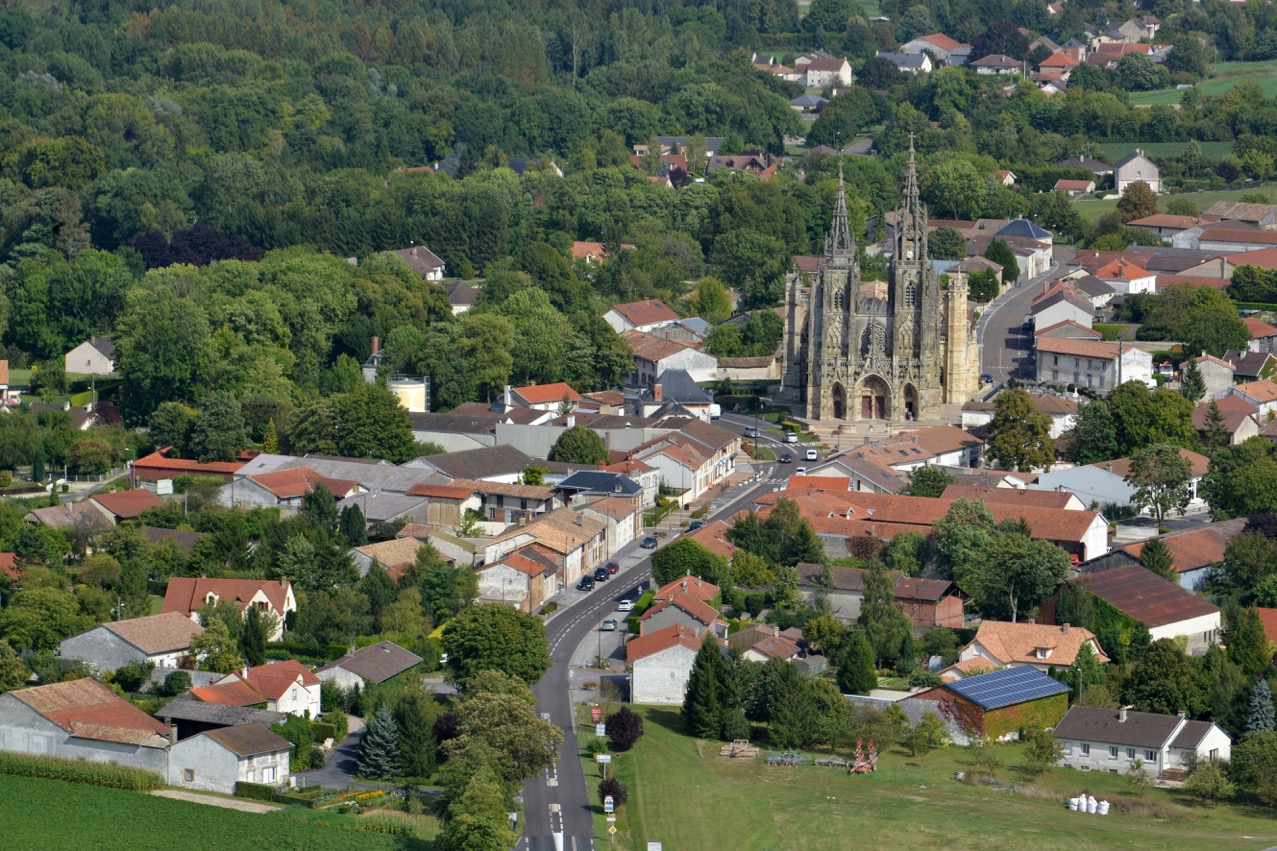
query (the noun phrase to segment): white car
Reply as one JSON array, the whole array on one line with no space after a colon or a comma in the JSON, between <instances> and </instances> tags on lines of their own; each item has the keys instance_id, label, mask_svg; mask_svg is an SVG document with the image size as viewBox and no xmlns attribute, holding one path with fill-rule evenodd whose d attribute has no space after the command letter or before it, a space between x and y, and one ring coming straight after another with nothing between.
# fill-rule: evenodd
<instances>
[{"instance_id":1,"label":"white car","mask_svg":"<svg viewBox=\"0 0 1277 851\"><path fill-rule=\"evenodd\" d=\"M815 461L819 460L819 454L817 449L810 448L806 450L805 456L805 460L810 461Z\"/></svg>"},{"instance_id":2,"label":"white car","mask_svg":"<svg viewBox=\"0 0 1277 851\"><path fill-rule=\"evenodd\" d=\"M635 601L630 599L624 599L618 602L618 611L632 611L635 605Z\"/></svg>"},{"instance_id":3,"label":"white car","mask_svg":"<svg viewBox=\"0 0 1277 851\"><path fill-rule=\"evenodd\" d=\"M800 466L795 469L795 474L800 475L805 474L808 468L804 466Z\"/></svg>"},{"instance_id":4,"label":"white car","mask_svg":"<svg viewBox=\"0 0 1277 851\"><path fill-rule=\"evenodd\" d=\"M784 440L787 443L796 443L799 441L798 434L795 432L786 432Z\"/></svg>"}]
</instances>

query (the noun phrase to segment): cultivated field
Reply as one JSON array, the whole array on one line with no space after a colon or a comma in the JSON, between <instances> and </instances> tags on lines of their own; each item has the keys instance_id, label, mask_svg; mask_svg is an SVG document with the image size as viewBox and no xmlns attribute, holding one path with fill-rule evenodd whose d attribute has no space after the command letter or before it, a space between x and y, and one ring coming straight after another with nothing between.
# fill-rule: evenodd
<instances>
[{"instance_id":1,"label":"cultivated field","mask_svg":"<svg viewBox=\"0 0 1277 851\"><path fill-rule=\"evenodd\" d=\"M1269 99L1277 95L1277 62L1271 61L1256 62L1242 62L1220 63L1215 66L1213 75L1196 86L1202 95L1221 96L1242 80L1247 80L1256 83ZM1183 92L1175 89L1156 90L1129 94L1129 102L1138 105L1171 105L1180 103Z\"/></svg>"},{"instance_id":2,"label":"cultivated field","mask_svg":"<svg viewBox=\"0 0 1277 851\"><path fill-rule=\"evenodd\" d=\"M1219 201L1237 201L1244 195L1255 193L1263 194L1272 202L1277 202L1277 183L1271 182L1263 184L1256 184L1244 189L1199 192L1162 196L1159 200L1159 210L1165 212L1169 199L1176 198L1185 199L1194 205L1200 213ZM1094 222L1106 213L1115 211L1117 199L1102 200L1088 197L1074 202L1075 207L1082 218L1089 222Z\"/></svg>"}]
</instances>

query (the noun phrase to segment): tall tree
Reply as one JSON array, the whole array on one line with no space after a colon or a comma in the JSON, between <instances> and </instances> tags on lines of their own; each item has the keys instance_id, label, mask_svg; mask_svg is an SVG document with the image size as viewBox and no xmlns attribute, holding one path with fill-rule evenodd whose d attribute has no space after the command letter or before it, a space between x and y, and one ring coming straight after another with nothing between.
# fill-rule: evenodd
<instances>
[{"instance_id":1,"label":"tall tree","mask_svg":"<svg viewBox=\"0 0 1277 851\"><path fill-rule=\"evenodd\" d=\"M224 392L212 392L205 398L203 408L192 423L189 442L190 452L201 462L219 461L226 462L234 461L236 456L249 442L248 434L240 403L232 394Z\"/></svg>"},{"instance_id":2,"label":"tall tree","mask_svg":"<svg viewBox=\"0 0 1277 851\"><path fill-rule=\"evenodd\" d=\"M338 525L340 536L347 546L356 547L368 544L368 539L366 521L363 513L358 504L350 504L341 510L339 517Z\"/></svg>"},{"instance_id":3,"label":"tall tree","mask_svg":"<svg viewBox=\"0 0 1277 851\"><path fill-rule=\"evenodd\" d=\"M1130 183L1123 192L1117 203L1117 213L1122 224L1137 219L1143 218L1157 213L1157 197L1146 182L1141 180Z\"/></svg>"},{"instance_id":4,"label":"tall tree","mask_svg":"<svg viewBox=\"0 0 1277 851\"><path fill-rule=\"evenodd\" d=\"M864 572L864 594L858 619L859 631L863 631L873 648L875 659L879 665L885 666L893 663L898 658L904 635L912 629L912 623L899 604L895 603L893 578L882 566L876 564Z\"/></svg>"},{"instance_id":5,"label":"tall tree","mask_svg":"<svg viewBox=\"0 0 1277 851\"><path fill-rule=\"evenodd\" d=\"M1180 393L1194 405L1197 405L1206 394L1205 380L1195 359L1190 357L1183 365L1181 371L1181 380Z\"/></svg>"},{"instance_id":6,"label":"tall tree","mask_svg":"<svg viewBox=\"0 0 1277 851\"><path fill-rule=\"evenodd\" d=\"M464 607L444 628L442 647L448 658L449 679L463 686L482 671L499 671L529 683L537 682L550 664L543 622L538 618L500 604L480 604Z\"/></svg>"},{"instance_id":7,"label":"tall tree","mask_svg":"<svg viewBox=\"0 0 1277 851\"><path fill-rule=\"evenodd\" d=\"M1244 731L1248 735L1256 733L1273 732L1277 724L1277 716L1274 712L1273 695L1266 679L1260 678L1255 681L1251 692L1249 708Z\"/></svg>"},{"instance_id":8,"label":"tall tree","mask_svg":"<svg viewBox=\"0 0 1277 851\"><path fill-rule=\"evenodd\" d=\"M402 765L398 741L398 728L391 710L388 706L383 705L377 711L369 723L360 741L360 752L357 771L360 776L373 780L387 781L394 779L402 774Z\"/></svg>"},{"instance_id":9,"label":"tall tree","mask_svg":"<svg viewBox=\"0 0 1277 851\"><path fill-rule=\"evenodd\" d=\"M1167 580L1178 584L1179 577L1174 565L1173 558L1169 550L1161 538L1153 538L1143 544L1139 557L1139 563L1147 569Z\"/></svg>"},{"instance_id":10,"label":"tall tree","mask_svg":"<svg viewBox=\"0 0 1277 851\"><path fill-rule=\"evenodd\" d=\"M990 427L988 446L990 454L1005 469L1023 471L1039 468L1049 471L1054 457L1054 442L1050 436L1051 418L1033 408L1032 399L1025 390L1017 388L1000 393L995 400L995 411Z\"/></svg>"},{"instance_id":11,"label":"tall tree","mask_svg":"<svg viewBox=\"0 0 1277 851\"><path fill-rule=\"evenodd\" d=\"M1137 488L1131 502L1153 512L1160 529L1168 512L1175 511L1184 514L1190 498L1189 484L1192 476L1191 461L1181 455L1178 447L1166 443L1137 450L1133 455L1126 481Z\"/></svg>"},{"instance_id":12,"label":"tall tree","mask_svg":"<svg viewBox=\"0 0 1277 851\"><path fill-rule=\"evenodd\" d=\"M729 672L720 647L715 641L707 639L703 643L696 656L691 670L682 708L682 715L692 734L699 737L718 737L721 728L725 711L724 693Z\"/></svg>"},{"instance_id":13,"label":"tall tree","mask_svg":"<svg viewBox=\"0 0 1277 851\"><path fill-rule=\"evenodd\" d=\"M273 613L262 611L255 606L248 606L244 615L244 622L239 641L240 649L248 666L258 666L266 663L266 642L276 625Z\"/></svg>"},{"instance_id":14,"label":"tall tree","mask_svg":"<svg viewBox=\"0 0 1277 851\"><path fill-rule=\"evenodd\" d=\"M968 590L983 613L1016 621L1021 613L1032 611L1066 579L1069 566L1068 554L1051 542L1031 539L1027 534L1017 529L1000 529L992 540L992 544L974 575L974 582L970 583Z\"/></svg>"},{"instance_id":15,"label":"tall tree","mask_svg":"<svg viewBox=\"0 0 1277 851\"><path fill-rule=\"evenodd\" d=\"M1223 415L1216 401L1212 399L1208 405L1205 418L1205 427L1202 438L1203 447L1209 456L1213 456L1216 451L1227 446L1230 442L1230 438Z\"/></svg>"},{"instance_id":16,"label":"tall tree","mask_svg":"<svg viewBox=\"0 0 1277 851\"><path fill-rule=\"evenodd\" d=\"M691 575L721 586L727 578L727 565L725 561L697 541L690 538L682 538L652 554L651 558L654 587L661 587L684 576Z\"/></svg>"},{"instance_id":17,"label":"tall tree","mask_svg":"<svg viewBox=\"0 0 1277 851\"><path fill-rule=\"evenodd\" d=\"M901 493L913 496L936 498L940 497L949 484L953 484L954 478L936 466L924 465L909 472L909 484Z\"/></svg>"},{"instance_id":18,"label":"tall tree","mask_svg":"<svg viewBox=\"0 0 1277 851\"><path fill-rule=\"evenodd\" d=\"M1251 606L1230 619L1226 636L1228 658L1237 665L1246 676L1263 676L1272 671L1273 665L1272 657L1262 623L1256 609Z\"/></svg>"},{"instance_id":19,"label":"tall tree","mask_svg":"<svg viewBox=\"0 0 1277 851\"><path fill-rule=\"evenodd\" d=\"M845 643L846 648L839 663L837 674L837 682L843 693L865 695L877 687L878 683L874 663L874 654L863 630L856 630Z\"/></svg>"},{"instance_id":20,"label":"tall tree","mask_svg":"<svg viewBox=\"0 0 1277 851\"><path fill-rule=\"evenodd\" d=\"M1172 639L1158 639L1150 644L1124 684L1123 697L1141 711L1173 715L1181 711L1191 711L1197 698L1196 687L1191 664Z\"/></svg>"},{"instance_id":21,"label":"tall tree","mask_svg":"<svg viewBox=\"0 0 1277 851\"><path fill-rule=\"evenodd\" d=\"M421 692L410 690L399 699L394 708L393 715L398 734L397 743L402 772L405 776L417 778L429 778L433 773L437 763L437 744L432 733L435 720L441 712L439 705Z\"/></svg>"},{"instance_id":22,"label":"tall tree","mask_svg":"<svg viewBox=\"0 0 1277 851\"><path fill-rule=\"evenodd\" d=\"M606 463L608 459L607 449L598 433L582 426L578 425L565 430L559 437L551 448L547 459L551 461L580 464L593 464Z\"/></svg>"}]
</instances>

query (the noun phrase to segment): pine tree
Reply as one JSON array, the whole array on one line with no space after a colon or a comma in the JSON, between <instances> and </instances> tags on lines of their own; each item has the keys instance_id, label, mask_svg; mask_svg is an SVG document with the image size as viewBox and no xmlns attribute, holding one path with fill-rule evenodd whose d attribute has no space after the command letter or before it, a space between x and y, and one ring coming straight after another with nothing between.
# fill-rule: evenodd
<instances>
[{"instance_id":1,"label":"pine tree","mask_svg":"<svg viewBox=\"0 0 1277 851\"><path fill-rule=\"evenodd\" d=\"M43 483L46 477L46 471L45 450L42 442L37 447L32 466L32 479L34 482Z\"/></svg>"},{"instance_id":2,"label":"pine tree","mask_svg":"<svg viewBox=\"0 0 1277 851\"><path fill-rule=\"evenodd\" d=\"M267 635L267 624L262 612L254 606L249 606L245 613L244 624L240 638L240 649L248 665L257 666L266 663L265 646Z\"/></svg>"},{"instance_id":3,"label":"pine tree","mask_svg":"<svg viewBox=\"0 0 1277 851\"><path fill-rule=\"evenodd\" d=\"M1248 734L1259 732L1273 732L1277 724L1274 709L1271 689L1265 679L1259 678L1252 689L1249 712L1245 725L1244 732Z\"/></svg>"},{"instance_id":4,"label":"pine tree","mask_svg":"<svg viewBox=\"0 0 1277 851\"><path fill-rule=\"evenodd\" d=\"M1268 649L1267 639L1257 612L1254 608L1248 608L1237 617L1235 622L1230 622L1227 634L1227 657L1239 667L1246 676L1260 676L1272 668L1272 657Z\"/></svg>"},{"instance_id":5,"label":"pine tree","mask_svg":"<svg viewBox=\"0 0 1277 851\"><path fill-rule=\"evenodd\" d=\"M1185 364L1181 373L1181 382L1180 393L1195 405L1206 395L1206 388L1205 381L1195 360L1190 358Z\"/></svg>"},{"instance_id":6,"label":"pine tree","mask_svg":"<svg viewBox=\"0 0 1277 851\"><path fill-rule=\"evenodd\" d=\"M1174 566L1172 554L1160 538L1153 538L1143 545L1138 560L1143 567L1167 580L1178 584L1179 578Z\"/></svg>"},{"instance_id":7,"label":"pine tree","mask_svg":"<svg viewBox=\"0 0 1277 851\"><path fill-rule=\"evenodd\" d=\"M398 732L398 747L404 775L419 778L428 778L433 772L437 762L437 745L433 736L435 714L427 698L418 692L408 692L396 705L393 713Z\"/></svg>"},{"instance_id":8,"label":"pine tree","mask_svg":"<svg viewBox=\"0 0 1277 851\"><path fill-rule=\"evenodd\" d=\"M716 641L708 638L702 644L693 664L683 705L683 717L694 735L704 737L717 736L722 728L723 698L722 685L727 673L721 650Z\"/></svg>"},{"instance_id":9,"label":"pine tree","mask_svg":"<svg viewBox=\"0 0 1277 851\"><path fill-rule=\"evenodd\" d=\"M896 669L898 673L907 674L913 671L917 664L917 654L911 629L905 632L904 636L901 642L899 654L896 664Z\"/></svg>"},{"instance_id":10,"label":"pine tree","mask_svg":"<svg viewBox=\"0 0 1277 851\"><path fill-rule=\"evenodd\" d=\"M401 774L401 761L398 742L399 734L398 727L389 708L383 705L374 716L362 738L358 766L358 775L373 780L391 780Z\"/></svg>"},{"instance_id":11,"label":"pine tree","mask_svg":"<svg viewBox=\"0 0 1277 851\"><path fill-rule=\"evenodd\" d=\"M1216 401L1212 400L1208 405L1205 420L1205 426L1203 438L1203 445L1208 455L1212 454L1218 450L1227 446L1229 442L1229 436L1225 426L1225 421Z\"/></svg>"},{"instance_id":12,"label":"pine tree","mask_svg":"<svg viewBox=\"0 0 1277 851\"><path fill-rule=\"evenodd\" d=\"M278 454L279 450L279 442L277 429L274 419L270 419L267 423L262 442L264 452L270 454Z\"/></svg>"},{"instance_id":13,"label":"pine tree","mask_svg":"<svg viewBox=\"0 0 1277 851\"><path fill-rule=\"evenodd\" d=\"M837 673L837 683L843 693L866 695L877 687L877 678L874 666L873 651L865 635L863 630L856 630L847 643Z\"/></svg>"},{"instance_id":14,"label":"pine tree","mask_svg":"<svg viewBox=\"0 0 1277 851\"><path fill-rule=\"evenodd\" d=\"M341 510L339 518L339 533L350 548L364 545L368 543L366 521L363 512L357 504L350 504Z\"/></svg>"}]
</instances>

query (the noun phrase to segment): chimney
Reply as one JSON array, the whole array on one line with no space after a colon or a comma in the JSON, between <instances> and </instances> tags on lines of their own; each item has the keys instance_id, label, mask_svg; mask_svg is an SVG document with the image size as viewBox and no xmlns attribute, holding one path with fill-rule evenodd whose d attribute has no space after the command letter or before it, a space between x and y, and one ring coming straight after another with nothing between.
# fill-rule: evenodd
<instances>
[{"instance_id":1,"label":"chimney","mask_svg":"<svg viewBox=\"0 0 1277 851\"><path fill-rule=\"evenodd\" d=\"M380 341L378 336L373 336L371 343L371 351L373 355L379 354L380 349Z\"/></svg>"},{"instance_id":2,"label":"chimney","mask_svg":"<svg viewBox=\"0 0 1277 851\"><path fill-rule=\"evenodd\" d=\"M1106 471L1111 473L1113 469L1113 466L1111 462L1107 463L1106 463L1105 467Z\"/></svg>"},{"instance_id":3,"label":"chimney","mask_svg":"<svg viewBox=\"0 0 1277 851\"><path fill-rule=\"evenodd\" d=\"M1119 722L1122 723L1126 722L1127 718L1127 711L1129 707L1123 705L1119 710Z\"/></svg>"},{"instance_id":4,"label":"chimney","mask_svg":"<svg viewBox=\"0 0 1277 851\"><path fill-rule=\"evenodd\" d=\"M1064 636L1070 634L1070 623L1064 623L1061 627L1061 631Z\"/></svg>"},{"instance_id":5,"label":"chimney","mask_svg":"<svg viewBox=\"0 0 1277 851\"><path fill-rule=\"evenodd\" d=\"M169 739L170 744L175 744L178 740L178 730L175 723L170 722Z\"/></svg>"},{"instance_id":6,"label":"chimney","mask_svg":"<svg viewBox=\"0 0 1277 851\"><path fill-rule=\"evenodd\" d=\"M663 389L662 385L658 383L654 386L653 391L653 395L654 401L660 402L663 401Z\"/></svg>"},{"instance_id":7,"label":"chimney","mask_svg":"<svg viewBox=\"0 0 1277 851\"><path fill-rule=\"evenodd\" d=\"M911 440L914 445L917 445L918 441L917 435L916 433L912 435L911 436Z\"/></svg>"},{"instance_id":8,"label":"chimney","mask_svg":"<svg viewBox=\"0 0 1277 851\"><path fill-rule=\"evenodd\" d=\"M245 665L240 673L242 679L247 683L249 669L246 663Z\"/></svg>"},{"instance_id":9,"label":"chimney","mask_svg":"<svg viewBox=\"0 0 1277 851\"><path fill-rule=\"evenodd\" d=\"M570 414L567 417L567 427L571 428L575 427L576 423L576 419L574 415Z\"/></svg>"}]
</instances>

